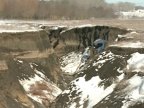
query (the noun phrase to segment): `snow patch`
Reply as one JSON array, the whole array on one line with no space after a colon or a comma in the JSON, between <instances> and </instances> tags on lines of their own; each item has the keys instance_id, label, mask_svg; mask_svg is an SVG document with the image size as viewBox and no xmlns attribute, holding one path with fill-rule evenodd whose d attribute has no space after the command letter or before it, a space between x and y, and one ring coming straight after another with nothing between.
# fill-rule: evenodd
<instances>
[{"instance_id":1,"label":"snow patch","mask_svg":"<svg viewBox=\"0 0 144 108\"><path fill-rule=\"evenodd\" d=\"M79 103L81 104L79 105L83 105L85 101L85 100L89 100L88 107L86 108L91 108L105 97L112 92L115 86L115 84L113 84L105 89L104 90L104 86L99 86L99 84L102 80L98 77L100 76L96 76L96 77L91 78L91 80L87 81L86 82L84 77L80 77L79 80L80 81L74 81L75 86L76 84L77 90L82 92L80 95L81 98Z\"/></svg>"},{"instance_id":2,"label":"snow patch","mask_svg":"<svg viewBox=\"0 0 144 108\"><path fill-rule=\"evenodd\" d=\"M127 69L134 72L134 71L137 72L144 72L144 54L141 54L137 52L135 53L133 53L131 58L127 61L128 65L127 64Z\"/></svg>"},{"instance_id":3,"label":"snow patch","mask_svg":"<svg viewBox=\"0 0 144 108\"><path fill-rule=\"evenodd\" d=\"M98 66L98 68L101 68L105 62L110 61L108 60L113 60L115 55L111 52L110 52L106 54L106 52L104 52L100 55L99 56L97 60L97 62L96 60L93 64L93 66Z\"/></svg>"},{"instance_id":4,"label":"snow patch","mask_svg":"<svg viewBox=\"0 0 144 108\"><path fill-rule=\"evenodd\" d=\"M42 30L42 29L39 28L37 24L33 24L31 21L31 23L26 21L14 20L0 20L0 33L5 33L9 32L9 33L24 32L34 32Z\"/></svg>"},{"instance_id":5,"label":"snow patch","mask_svg":"<svg viewBox=\"0 0 144 108\"><path fill-rule=\"evenodd\" d=\"M93 27L95 25L89 24L85 24L83 25L75 26L78 28L89 27Z\"/></svg>"},{"instance_id":6,"label":"snow patch","mask_svg":"<svg viewBox=\"0 0 144 108\"><path fill-rule=\"evenodd\" d=\"M144 88L143 90L144 86L144 77L138 76L139 75L134 75L133 77L128 80L129 86L126 88L128 92L127 96L125 97L125 101L123 101L123 105L122 108L129 108L129 106L133 105L138 102L144 102L144 94L140 94L143 92L144 92Z\"/></svg>"},{"instance_id":7,"label":"snow patch","mask_svg":"<svg viewBox=\"0 0 144 108\"><path fill-rule=\"evenodd\" d=\"M34 76L35 77L30 77L29 79L19 80L20 83L23 87L29 97L38 102L42 104L44 100L42 99L47 99L51 101L53 101L56 97L57 96L61 93L61 91L56 85L49 81L48 80L44 74L37 70L35 70L36 72Z\"/></svg>"},{"instance_id":8,"label":"snow patch","mask_svg":"<svg viewBox=\"0 0 144 108\"><path fill-rule=\"evenodd\" d=\"M125 75L123 74L122 74L118 76L118 80L120 81L123 80Z\"/></svg>"},{"instance_id":9,"label":"snow patch","mask_svg":"<svg viewBox=\"0 0 144 108\"><path fill-rule=\"evenodd\" d=\"M74 103L68 108L76 108L76 103Z\"/></svg>"},{"instance_id":10,"label":"snow patch","mask_svg":"<svg viewBox=\"0 0 144 108\"><path fill-rule=\"evenodd\" d=\"M111 45L110 46L122 47L129 48L144 48L144 43L139 41L135 42L122 42L117 44Z\"/></svg>"},{"instance_id":11,"label":"snow patch","mask_svg":"<svg viewBox=\"0 0 144 108\"><path fill-rule=\"evenodd\" d=\"M80 68L81 63L81 59L82 55L83 54L79 53L72 52L67 55L62 57L61 60L61 67L62 71L67 73L70 74L74 74L76 71L79 66Z\"/></svg>"},{"instance_id":12,"label":"snow patch","mask_svg":"<svg viewBox=\"0 0 144 108\"><path fill-rule=\"evenodd\" d=\"M88 24L84 24L82 25L76 26L72 26L67 29L62 31L60 34L64 33L73 29L78 28L90 27L94 27L96 25Z\"/></svg>"},{"instance_id":13,"label":"snow patch","mask_svg":"<svg viewBox=\"0 0 144 108\"><path fill-rule=\"evenodd\" d=\"M132 18L136 17L143 18L144 16L144 10L140 9L138 10L134 10L126 12L120 12L121 16L119 17L124 18Z\"/></svg>"}]
</instances>

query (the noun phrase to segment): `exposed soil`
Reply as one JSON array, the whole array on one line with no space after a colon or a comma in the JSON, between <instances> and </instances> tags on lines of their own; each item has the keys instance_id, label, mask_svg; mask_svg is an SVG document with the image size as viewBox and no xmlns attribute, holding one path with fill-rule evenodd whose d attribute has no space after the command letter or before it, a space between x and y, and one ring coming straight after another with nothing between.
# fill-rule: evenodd
<instances>
[{"instance_id":1,"label":"exposed soil","mask_svg":"<svg viewBox=\"0 0 144 108\"><path fill-rule=\"evenodd\" d=\"M118 35L124 35L133 31L127 29L133 29L139 34L131 37L134 39L128 38L119 39L119 43L124 42L133 42L133 40L143 42L142 38L143 32L143 28L144 24L143 21L137 20L118 20L108 19L110 20L103 19L99 20L71 21L50 21L52 22L47 21L43 28L45 30L27 32L11 33L0 33L0 81L0 108L33 108L34 105L37 108L44 108L46 107L32 100L28 97L20 84L19 84L17 76L24 78L28 78L33 75L33 69L32 71L28 63L34 63L38 64L37 69L43 71L46 76L54 83L63 90L67 87L70 81L75 77L63 74L61 68L60 70L59 57L72 51L81 51L88 46L92 46L92 44L95 39L102 38L108 41L107 46L108 49L115 53L122 54L130 54L137 51L141 53L144 52L143 48L121 48L120 46L114 47L109 45L118 43L114 41L118 38ZM20 65L15 62L15 59L19 59L26 62L23 66ZM86 24L92 24L95 26L85 27L75 27L79 25L84 25ZM57 26L61 25L65 27L59 27L55 30L50 26ZM89 80L93 74L89 74L85 79ZM109 77L109 74L100 73L104 76ZM85 70L85 72L93 70L91 67L90 70ZM22 73L26 73L26 76L23 76ZM47 25L50 23L52 25ZM104 71L106 70L101 70Z\"/></svg>"}]
</instances>

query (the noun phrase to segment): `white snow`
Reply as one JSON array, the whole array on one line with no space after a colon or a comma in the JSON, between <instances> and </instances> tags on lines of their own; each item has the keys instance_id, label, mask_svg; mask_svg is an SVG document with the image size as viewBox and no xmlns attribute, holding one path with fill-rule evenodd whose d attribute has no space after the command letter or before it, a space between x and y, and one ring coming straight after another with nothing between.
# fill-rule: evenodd
<instances>
[{"instance_id":1,"label":"white snow","mask_svg":"<svg viewBox=\"0 0 144 108\"><path fill-rule=\"evenodd\" d=\"M66 26L62 26L58 25L60 26L50 26L49 25L50 29L54 30L58 30L60 28L64 28L65 27L66 29Z\"/></svg>"},{"instance_id":2,"label":"white snow","mask_svg":"<svg viewBox=\"0 0 144 108\"><path fill-rule=\"evenodd\" d=\"M91 24L84 24L82 25L76 26L77 28L90 27L95 26Z\"/></svg>"},{"instance_id":3,"label":"white snow","mask_svg":"<svg viewBox=\"0 0 144 108\"><path fill-rule=\"evenodd\" d=\"M128 91L127 97L126 95L125 100L124 102L123 100L123 106L120 108L129 108L129 106L135 104L137 102L144 102L144 94L140 94L144 92L144 88L143 90L144 86L143 81L144 81L144 77L139 76L135 75L127 81L129 84L129 86L124 89Z\"/></svg>"},{"instance_id":4,"label":"white snow","mask_svg":"<svg viewBox=\"0 0 144 108\"><path fill-rule=\"evenodd\" d=\"M13 33L20 32L32 32L33 31L34 32L42 30L42 29L38 27L38 24L34 24L32 21L31 23L27 21L15 20L0 20L0 33L7 32Z\"/></svg>"},{"instance_id":5,"label":"white snow","mask_svg":"<svg viewBox=\"0 0 144 108\"><path fill-rule=\"evenodd\" d=\"M123 42L112 45L109 46L112 46L120 47L133 48L144 48L144 43L139 41L135 42Z\"/></svg>"},{"instance_id":6,"label":"white snow","mask_svg":"<svg viewBox=\"0 0 144 108\"><path fill-rule=\"evenodd\" d=\"M132 32L131 30L131 32L124 35L122 35L118 34L118 38L124 38L122 37L129 38L133 38L133 34L139 34L137 32L133 30Z\"/></svg>"},{"instance_id":7,"label":"white snow","mask_svg":"<svg viewBox=\"0 0 144 108\"><path fill-rule=\"evenodd\" d=\"M49 82L47 78L46 78L44 74L39 71L36 71L36 75L35 73L34 77L30 77L29 79L19 80L20 83L23 87L29 97L38 102L42 104L43 103L43 99L47 99L46 98L49 100L53 101L57 95L58 96L61 92L61 91L56 85L51 82ZM45 90L44 88L39 88L37 84L43 85L45 86ZM39 93L35 95L36 94L33 94L33 90L35 92L36 90L36 93Z\"/></svg>"},{"instance_id":8,"label":"white snow","mask_svg":"<svg viewBox=\"0 0 144 108\"><path fill-rule=\"evenodd\" d=\"M132 31L131 34L138 34L136 31Z\"/></svg>"},{"instance_id":9,"label":"white snow","mask_svg":"<svg viewBox=\"0 0 144 108\"><path fill-rule=\"evenodd\" d=\"M80 66L81 62L81 59L82 55L83 54L79 53L72 52L67 55L62 57L61 60L61 67L62 71L67 73L70 74L74 74L79 66Z\"/></svg>"},{"instance_id":10,"label":"white snow","mask_svg":"<svg viewBox=\"0 0 144 108\"><path fill-rule=\"evenodd\" d=\"M68 108L76 108L76 103L75 102Z\"/></svg>"},{"instance_id":11,"label":"white snow","mask_svg":"<svg viewBox=\"0 0 144 108\"><path fill-rule=\"evenodd\" d=\"M133 11L121 12L120 11L121 16L119 17L124 18L132 18L136 17L143 18L144 16L144 10L131 10Z\"/></svg>"},{"instance_id":12,"label":"white snow","mask_svg":"<svg viewBox=\"0 0 144 108\"><path fill-rule=\"evenodd\" d=\"M107 53L105 52L104 52L100 55L99 56L97 60L97 62L95 62L94 61L93 66L98 66L98 68L101 68L105 62L107 62L109 60L113 60L114 58L114 56L118 56L113 54L112 52Z\"/></svg>"},{"instance_id":13,"label":"white snow","mask_svg":"<svg viewBox=\"0 0 144 108\"><path fill-rule=\"evenodd\" d=\"M20 84L22 85L24 89L28 94L29 97L36 101L40 103L42 103L42 101L39 97L35 96L32 95L28 93L30 90L31 85L35 84L37 81L42 81L42 79L37 75L36 74L33 78L29 78L29 80L19 80Z\"/></svg>"},{"instance_id":14,"label":"white snow","mask_svg":"<svg viewBox=\"0 0 144 108\"><path fill-rule=\"evenodd\" d=\"M125 75L123 74L122 74L118 76L118 80L120 81L123 80Z\"/></svg>"},{"instance_id":15,"label":"white snow","mask_svg":"<svg viewBox=\"0 0 144 108\"><path fill-rule=\"evenodd\" d=\"M21 60L16 60L20 63L23 63L23 61Z\"/></svg>"},{"instance_id":16,"label":"white snow","mask_svg":"<svg viewBox=\"0 0 144 108\"><path fill-rule=\"evenodd\" d=\"M79 105L83 105L84 101L88 99L89 100L88 107L86 108L91 108L97 103L103 99L105 97L112 92L115 86L115 84L113 84L107 88L105 89L104 90L104 86L99 86L99 84L102 80L98 77L100 76L98 76L91 78L88 82L87 80L86 82L84 77L80 77L79 80L80 81L75 81L75 84L78 90L78 91L82 91L82 93L80 97L81 97L81 99L79 103L81 104Z\"/></svg>"},{"instance_id":17,"label":"white snow","mask_svg":"<svg viewBox=\"0 0 144 108\"><path fill-rule=\"evenodd\" d=\"M14 58L14 61L16 61L22 64L23 62L24 61Z\"/></svg>"},{"instance_id":18,"label":"white snow","mask_svg":"<svg viewBox=\"0 0 144 108\"><path fill-rule=\"evenodd\" d=\"M118 34L118 38L122 38L126 36L124 35L122 35Z\"/></svg>"},{"instance_id":19,"label":"white snow","mask_svg":"<svg viewBox=\"0 0 144 108\"><path fill-rule=\"evenodd\" d=\"M64 94L66 93L67 94L71 91L69 90L65 90L61 93Z\"/></svg>"},{"instance_id":20,"label":"white snow","mask_svg":"<svg viewBox=\"0 0 144 108\"><path fill-rule=\"evenodd\" d=\"M116 78L119 79L113 83L113 84L106 88L102 84L100 87L100 84L103 80L100 79L99 76L92 77L91 79L87 81L85 80L85 76L81 77L78 78L73 81L72 80L72 85L74 84L75 86L70 90L66 90L61 94L68 94L71 102L70 108L74 108L76 107L75 98L80 97L79 106L80 104L79 108L83 108L84 103L87 102L88 102L88 107L86 108L91 108L99 102L108 95L113 92L114 88L115 88L116 84L124 78L124 74L122 74ZM76 65L75 66L75 62L78 62L80 60L81 56L77 56L79 55L73 52L72 52L62 58L62 62L61 63L63 67L63 70L67 71L72 72L71 69L72 69L76 66L77 68L78 64ZM96 62L93 63L93 66L98 66L100 68L106 61L110 60L114 60L116 56L117 57L121 57L121 56L113 54L112 52L106 53L108 52L102 52L104 53L100 54ZM70 98L71 94L74 91L76 91L76 93L80 93L78 96ZM118 68L118 70L121 74L123 71ZM98 71L98 69L95 70Z\"/></svg>"},{"instance_id":21,"label":"white snow","mask_svg":"<svg viewBox=\"0 0 144 108\"><path fill-rule=\"evenodd\" d=\"M127 69L133 72L133 71L138 72L144 72L144 54L141 54L137 52L135 53L133 53L131 58L127 61L128 65L127 64Z\"/></svg>"},{"instance_id":22,"label":"white snow","mask_svg":"<svg viewBox=\"0 0 144 108\"><path fill-rule=\"evenodd\" d=\"M123 73L123 70L119 70L121 69L119 68L116 70L120 73Z\"/></svg>"},{"instance_id":23,"label":"white snow","mask_svg":"<svg viewBox=\"0 0 144 108\"><path fill-rule=\"evenodd\" d=\"M68 29L62 31L60 34L64 33L75 28L81 28L88 27L92 27L96 25L90 24L81 24L83 25L75 26L69 26Z\"/></svg>"}]
</instances>

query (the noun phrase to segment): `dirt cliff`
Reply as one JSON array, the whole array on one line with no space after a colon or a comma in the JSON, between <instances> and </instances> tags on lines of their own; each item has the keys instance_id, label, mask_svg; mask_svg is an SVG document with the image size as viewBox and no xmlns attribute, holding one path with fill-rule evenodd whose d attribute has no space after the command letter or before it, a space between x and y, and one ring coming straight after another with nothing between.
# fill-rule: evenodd
<instances>
[{"instance_id":1,"label":"dirt cliff","mask_svg":"<svg viewBox=\"0 0 144 108\"><path fill-rule=\"evenodd\" d=\"M45 101L42 104L36 101L29 97L24 89L20 83L20 81L25 79L29 80L30 78L35 76L35 69L42 72L49 80L51 84L55 84L62 90L66 89L70 81L75 77L64 74L63 73L60 67L60 63L59 58L63 55L68 53L72 51L81 51L88 46L93 46L93 41L99 38L101 38L107 41L107 46L115 41L118 37L118 35L123 35L129 32L128 30L115 27L103 26L78 27L68 28L70 27L60 27L54 28L50 26L44 26L41 30L33 32L6 33L0 33L0 89L0 108L44 108L48 107L52 100L48 100L48 98L44 98ZM37 65L33 65L34 68L31 67L32 62ZM48 90L47 88L43 90Z\"/></svg>"}]
</instances>

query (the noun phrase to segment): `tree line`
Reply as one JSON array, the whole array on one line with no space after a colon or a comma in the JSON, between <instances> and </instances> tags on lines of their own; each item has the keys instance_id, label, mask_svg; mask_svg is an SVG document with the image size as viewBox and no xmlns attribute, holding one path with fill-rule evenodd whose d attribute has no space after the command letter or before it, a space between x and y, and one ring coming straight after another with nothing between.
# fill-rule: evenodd
<instances>
[{"instance_id":1,"label":"tree line","mask_svg":"<svg viewBox=\"0 0 144 108\"><path fill-rule=\"evenodd\" d=\"M104 1L106 0L46 0L48 1L44 0L0 0L0 18L13 19L49 19L53 20L62 19L78 19L97 18L113 18L117 17L115 14L114 8L111 7L113 6L108 4Z\"/></svg>"}]
</instances>

